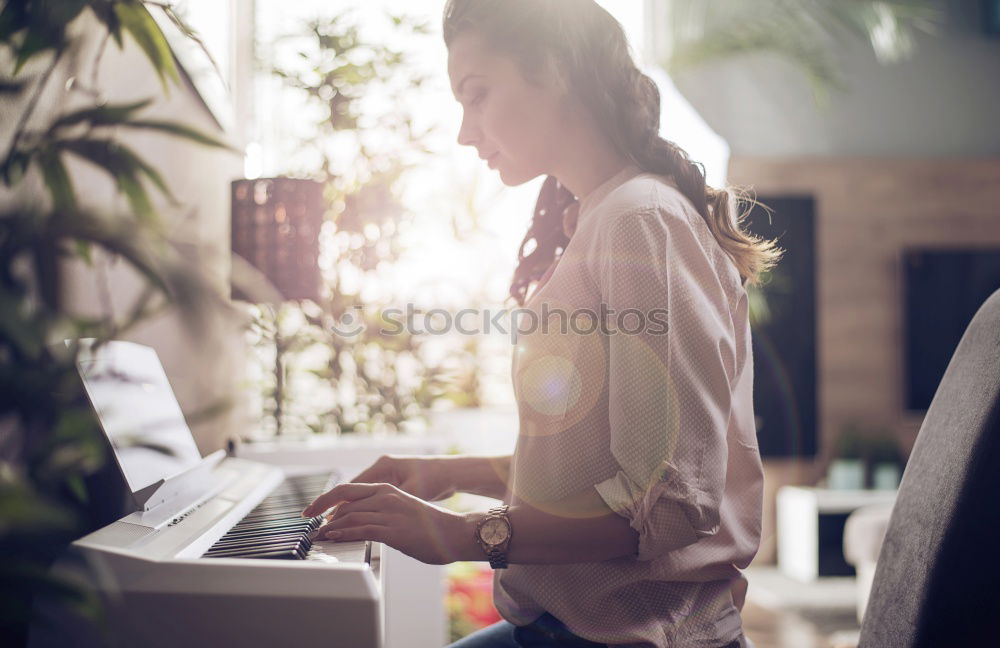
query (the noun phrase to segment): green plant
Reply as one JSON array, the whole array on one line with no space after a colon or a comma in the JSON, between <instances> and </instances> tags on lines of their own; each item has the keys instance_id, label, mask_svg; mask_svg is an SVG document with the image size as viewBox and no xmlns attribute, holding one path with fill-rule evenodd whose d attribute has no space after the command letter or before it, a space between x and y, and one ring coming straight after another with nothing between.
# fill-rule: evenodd
<instances>
[{"instance_id":1,"label":"green plant","mask_svg":"<svg viewBox=\"0 0 1000 648\"><path fill-rule=\"evenodd\" d=\"M289 162L282 172L322 180L329 209L322 239L328 264L324 275L325 295L318 303L285 304L276 314L264 309L255 310L255 337L278 353L280 369L263 384L265 408L279 431L296 422L315 431L361 432L401 430L407 422L420 417L443 390L439 369L426 361L421 338L406 331L390 334L380 332L391 324L383 319L395 296L385 293L384 271L399 259L402 235L411 217L398 197L398 182L428 151L424 143L430 131L417 132L410 109L390 99L402 93L413 95L427 78L409 67L403 51L364 36L354 11L346 10L329 17L309 20L300 34L283 36L273 47L293 51L295 64L262 63L289 91L297 93L314 118L308 135L294 145L300 156ZM394 43L428 35L427 25L404 16L385 15ZM361 317L365 326L358 334L342 335L336 324ZM380 112L371 106L373 96L391 100ZM321 382L306 388L305 373ZM309 366L318 357L326 358L321 367ZM310 396L288 388L295 383ZM283 311L289 326L280 326ZM333 393L321 385L337 385Z\"/></svg>"},{"instance_id":2,"label":"green plant","mask_svg":"<svg viewBox=\"0 0 1000 648\"><path fill-rule=\"evenodd\" d=\"M99 617L98 605L76 585L50 574L48 567L69 542L95 527L86 480L105 462L101 436L76 376L77 345L61 343L88 336L100 342L121 336L151 315L174 307L191 327L205 327L222 300L172 247L158 219L147 185L176 202L168 186L155 167L118 139L122 132L145 130L214 147L226 146L221 140L176 122L142 116L153 97L118 105L107 102L97 87L80 82L67 84L73 100L39 113L41 96L62 70L72 79L84 79L89 64L95 72L109 39L122 48L126 37L134 39L164 86L179 79L170 48L145 3L132 0L25 0L4 3L0 13L0 98L13 104L13 134L0 163L0 178L6 193L0 220L0 556L0 633L13 646L24 642L33 596L55 596L93 618ZM67 307L62 265L70 259L92 264L97 254L119 258L145 280L144 288L122 318L109 313L81 317ZM112 178L129 211L101 213L81 207L68 159L85 162ZM72 56L83 37L79 22L94 20L106 31L94 60L82 62ZM161 7L173 21L179 20L169 7Z\"/></svg>"},{"instance_id":3,"label":"green plant","mask_svg":"<svg viewBox=\"0 0 1000 648\"><path fill-rule=\"evenodd\" d=\"M817 103L825 104L831 90L842 89L845 84L837 64L837 47L861 40L872 49L880 62L887 63L905 59L914 52L914 37L919 32L932 33L940 21L942 9L932 0L666 0L668 13L665 27L669 30L669 51L663 64L672 73L708 62L745 54L766 53L773 54L799 68L810 83Z\"/></svg>"},{"instance_id":4,"label":"green plant","mask_svg":"<svg viewBox=\"0 0 1000 648\"><path fill-rule=\"evenodd\" d=\"M863 459L865 452L865 427L861 424L855 421L850 421L843 426L840 434L837 438L835 446L834 455L835 459Z\"/></svg>"},{"instance_id":5,"label":"green plant","mask_svg":"<svg viewBox=\"0 0 1000 648\"><path fill-rule=\"evenodd\" d=\"M869 424L859 420L852 420L845 423L837 440L835 451L835 458L859 460L863 463L866 487L872 487L875 466L882 463L891 463L903 469L905 463L905 459L897 441L889 429L883 426Z\"/></svg>"},{"instance_id":6,"label":"green plant","mask_svg":"<svg viewBox=\"0 0 1000 648\"><path fill-rule=\"evenodd\" d=\"M867 459L871 467L883 463L889 463L902 467L904 462L903 455L898 443L893 436L884 431L869 440Z\"/></svg>"}]
</instances>

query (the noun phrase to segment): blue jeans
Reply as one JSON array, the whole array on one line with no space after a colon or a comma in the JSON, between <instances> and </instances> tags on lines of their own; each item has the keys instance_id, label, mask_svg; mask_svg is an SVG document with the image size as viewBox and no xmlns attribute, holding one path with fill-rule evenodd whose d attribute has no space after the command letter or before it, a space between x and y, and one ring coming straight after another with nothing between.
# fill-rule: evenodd
<instances>
[{"instance_id":1,"label":"blue jeans","mask_svg":"<svg viewBox=\"0 0 1000 648\"><path fill-rule=\"evenodd\" d=\"M591 642L572 633L557 619L548 613L526 626L516 626L504 620L498 622L477 631L451 644L445 648L609 648L604 644ZM722 648L739 648L739 640L735 640Z\"/></svg>"},{"instance_id":2,"label":"blue jeans","mask_svg":"<svg viewBox=\"0 0 1000 648\"><path fill-rule=\"evenodd\" d=\"M526 626L516 626L503 620L473 633L448 646L447 648L606 648L605 644L596 643L582 638L572 633L557 619L546 612L538 619Z\"/></svg>"}]
</instances>

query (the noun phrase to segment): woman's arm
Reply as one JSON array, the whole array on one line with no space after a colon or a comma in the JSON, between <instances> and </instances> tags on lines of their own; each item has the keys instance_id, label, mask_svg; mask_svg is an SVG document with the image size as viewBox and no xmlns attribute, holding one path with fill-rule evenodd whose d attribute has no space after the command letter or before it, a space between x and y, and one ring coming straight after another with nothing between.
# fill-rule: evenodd
<instances>
[{"instance_id":1,"label":"woman's arm","mask_svg":"<svg viewBox=\"0 0 1000 648\"><path fill-rule=\"evenodd\" d=\"M484 456L464 455L453 459L456 463L454 477L457 491L499 499L503 499L509 483L511 455L495 456Z\"/></svg>"},{"instance_id":2,"label":"woman's arm","mask_svg":"<svg viewBox=\"0 0 1000 648\"><path fill-rule=\"evenodd\" d=\"M445 564L457 561L484 561L488 558L476 540L475 528L486 513L460 513L428 503L388 483L342 483L319 497L302 512L304 516L311 517L333 510L323 526L315 532L315 537L342 541L375 540L387 544L419 560L432 564ZM613 512L594 489L590 488L564 500L548 503L543 511L521 501L509 509L513 533L507 555L509 563L550 564L599 561L622 557L637 557L639 537L627 518ZM483 458L490 466L505 465L503 458ZM480 486L489 480L475 480Z\"/></svg>"},{"instance_id":3,"label":"woman's arm","mask_svg":"<svg viewBox=\"0 0 1000 648\"><path fill-rule=\"evenodd\" d=\"M520 501L509 509L512 532L507 561L512 564L557 564L600 561L624 557L635 557L637 553L639 533L631 528L629 520L610 509L594 488L590 488L578 494L547 506L546 512ZM463 514L450 538L460 553L454 560L475 561L487 560L485 553L474 537L477 524L486 514L481 512Z\"/></svg>"}]
</instances>

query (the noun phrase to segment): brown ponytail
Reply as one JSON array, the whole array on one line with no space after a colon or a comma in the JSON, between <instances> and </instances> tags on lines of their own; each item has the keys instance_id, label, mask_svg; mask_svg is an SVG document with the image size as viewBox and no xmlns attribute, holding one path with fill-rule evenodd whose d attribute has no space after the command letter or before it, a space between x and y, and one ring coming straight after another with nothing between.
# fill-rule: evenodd
<instances>
[{"instance_id":1,"label":"brown ponytail","mask_svg":"<svg viewBox=\"0 0 1000 648\"><path fill-rule=\"evenodd\" d=\"M760 239L740 229L752 200L734 188L716 189L706 186L704 166L690 160L685 150L660 136L660 95L655 83L635 66L622 26L593 0L449 0L444 11L444 38L447 46L466 29L476 29L494 48L517 61L526 79L533 81L547 56L554 56L568 75L572 92L600 124L620 153L643 171L670 177L706 222L721 247L734 262L745 285L758 286L761 274L775 265L783 253L773 241ZM548 176L539 194L532 221L519 249L517 263L509 294L521 306L531 286L540 278L565 247L569 240L562 227L563 213L576 198L553 177Z\"/></svg>"}]
</instances>

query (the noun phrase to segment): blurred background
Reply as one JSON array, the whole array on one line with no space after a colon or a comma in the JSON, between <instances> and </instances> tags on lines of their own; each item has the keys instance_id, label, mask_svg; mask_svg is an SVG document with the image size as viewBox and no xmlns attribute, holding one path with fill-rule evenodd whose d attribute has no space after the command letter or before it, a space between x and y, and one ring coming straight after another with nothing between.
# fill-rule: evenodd
<instances>
[{"instance_id":1,"label":"blurred background","mask_svg":"<svg viewBox=\"0 0 1000 648\"><path fill-rule=\"evenodd\" d=\"M179 0L170 4L140 3L113 15L86 1L34 23L44 3L6 3L0 17L3 135L3 381L0 444L6 502L28 494L53 510L56 518L25 518L20 533L72 536L76 524L51 524L78 509L65 487L101 462L76 401L36 404L15 388L31 370L53 385L73 366L69 358L40 350L59 338L80 335L134 340L156 348L204 455L232 441L246 457L290 464L340 461L350 451L354 468L383 452L510 453L517 433L506 333L433 333L459 309L500 312L542 178L510 189L456 138L462 113L449 88L439 0L375 1ZM781 263L751 295L758 439L766 475L764 530L743 615L748 635L759 646L853 646L887 512L927 408L961 334L983 300L1000 286L1000 3L995 0L800 0L602 0L627 31L637 62L661 89L662 133L704 164L710 184L746 186L764 206L750 210L744 225L787 250ZM494 621L489 568L472 563L414 572L432 595L418 616L434 646ZM377 326L406 303L428 312L421 334L380 335ZM858 540L868 553L847 547L848 518L862 508L871 521ZM57 443L34 447L26 430L64 430ZM448 505L468 509L489 503L458 495ZM58 212L94 215L67 224Z\"/></svg>"}]
</instances>

